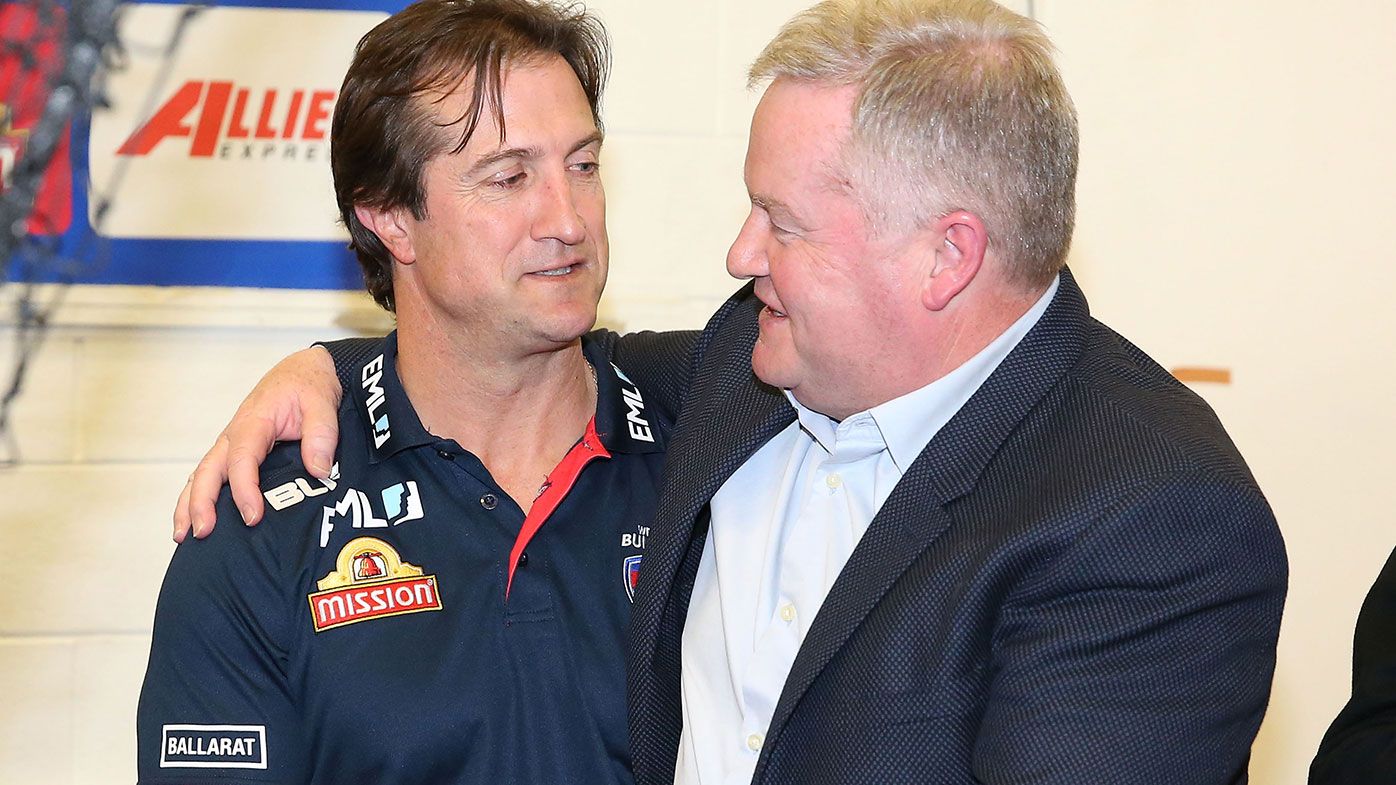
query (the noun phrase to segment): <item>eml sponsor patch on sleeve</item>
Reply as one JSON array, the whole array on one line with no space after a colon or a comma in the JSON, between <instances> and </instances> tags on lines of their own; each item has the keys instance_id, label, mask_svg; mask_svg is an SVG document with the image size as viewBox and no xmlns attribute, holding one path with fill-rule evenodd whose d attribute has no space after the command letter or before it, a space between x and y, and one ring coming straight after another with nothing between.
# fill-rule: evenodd
<instances>
[{"instance_id":1,"label":"eml sponsor patch on sleeve","mask_svg":"<svg viewBox=\"0 0 1396 785\"><path fill-rule=\"evenodd\" d=\"M267 769L266 734L265 725L221 725L170 724L162 726L160 768L222 768Z\"/></svg>"}]
</instances>

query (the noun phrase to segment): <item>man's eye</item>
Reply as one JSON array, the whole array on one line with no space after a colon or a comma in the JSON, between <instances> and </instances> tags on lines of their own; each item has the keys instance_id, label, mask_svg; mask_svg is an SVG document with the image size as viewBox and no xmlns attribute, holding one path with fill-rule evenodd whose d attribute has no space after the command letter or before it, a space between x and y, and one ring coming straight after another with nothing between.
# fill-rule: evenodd
<instances>
[{"instance_id":1,"label":"man's eye","mask_svg":"<svg viewBox=\"0 0 1396 785\"><path fill-rule=\"evenodd\" d=\"M512 188L521 185L526 178L526 173L519 172L514 174L506 176L502 175L495 178L490 181L491 185L503 188Z\"/></svg>"},{"instance_id":2,"label":"man's eye","mask_svg":"<svg viewBox=\"0 0 1396 785\"><path fill-rule=\"evenodd\" d=\"M572 168L577 171L584 174L594 174L599 171L599 162L593 161L584 161L573 164Z\"/></svg>"}]
</instances>

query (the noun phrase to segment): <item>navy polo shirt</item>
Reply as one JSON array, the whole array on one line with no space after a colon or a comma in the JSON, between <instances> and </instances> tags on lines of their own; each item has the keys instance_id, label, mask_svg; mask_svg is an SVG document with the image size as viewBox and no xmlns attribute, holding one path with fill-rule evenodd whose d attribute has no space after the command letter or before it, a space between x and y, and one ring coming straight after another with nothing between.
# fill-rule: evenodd
<instances>
[{"instance_id":1,"label":"navy polo shirt","mask_svg":"<svg viewBox=\"0 0 1396 785\"><path fill-rule=\"evenodd\" d=\"M151 656L137 714L140 782L411 783L631 783L625 709L624 643L635 582L657 496L669 423L659 421L640 391L611 365L601 344L587 337L582 347L598 378L598 406L588 432L548 477L528 516L502 491L475 455L424 430L395 373L396 335L390 335L365 365L340 411L341 441L333 480L315 480L302 468L296 444L278 446L261 469L267 519L254 529L242 526L226 487L218 505L218 526L208 539L181 543L172 558L156 611Z\"/></svg>"}]
</instances>

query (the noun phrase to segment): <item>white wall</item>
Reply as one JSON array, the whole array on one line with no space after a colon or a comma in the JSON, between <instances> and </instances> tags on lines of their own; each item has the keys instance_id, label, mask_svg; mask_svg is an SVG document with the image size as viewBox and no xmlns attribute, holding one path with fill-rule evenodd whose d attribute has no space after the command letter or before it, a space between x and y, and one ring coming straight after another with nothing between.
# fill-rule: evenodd
<instances>
[{"instance_id":1,"label":"white wall","mask_svg":"<svg viewBox=\"0 0 1396 785\"><path fill-rule=\"evenodd\" d=\"M1396 347L1396 239L1390 231L1391 184L1396 181L1396 112L1391 85L1396 83L1395 4L1385 0L1341 0L1323 8L1297 0L1036 0L1036 12L1056 41L1082 123L1081 218L1072 260L1098 314L1168 366L1201 365L1231 369L1232 385L1195 385L1220 414L1270 499L1285 535L1291 563L1291 580L1271 709L1256 747L1251 776L1258 785L1299 785L1327 725L1348 697L1353 624L1362 599L1396 542L1396 516L1389 498L1396 428Z\"/></svg>"},{"instance_id":2,"label":"white wall","mask_svg":"<svg viewBox=\"0 0 1396 785\"><path fill-rule=\"evenodd\" d=\"M1231 369L1231 385L1197 385L1225 420L1274 504L1291 550L1292 582L1273 704L1251 768L1258 785L1299 785L1321 732L1346 697L1351 628L1361 597L1396 540L1382 481L1393 466L1383 447L1396 441L1392 371L1396 242L1385 230L1386 185L1396 181L1396 114L1389 99L1396 67L1387 32L1396 28L1396 5L1382 0L1340 0L1323 15L1301 0L1035 0L1033 9L1056 39L1084 129L1080 227L1072 262L1098 314L1171 367L1198 365ZM278 356L311 340L384 324L363 298L323 293L88 287L73 292L30 378L15 424L23 465L0 471L0 568L7 588L0 601L0 783L125 783L134 779L134 703L144 666L154 597L169 554L168 513L186 473L253 379ZM694 327L735 287L722 271L722 255L746 211L739 173L753 97L742 88L744 67L779 25L806 0L676 2L652 0L596 0L615 42L615 74L605 107L609 134L605 161L613 255L603 319L623 328ZM8 367L13 332L0 327L0 367Z\"/></svg>"}]
</instances>

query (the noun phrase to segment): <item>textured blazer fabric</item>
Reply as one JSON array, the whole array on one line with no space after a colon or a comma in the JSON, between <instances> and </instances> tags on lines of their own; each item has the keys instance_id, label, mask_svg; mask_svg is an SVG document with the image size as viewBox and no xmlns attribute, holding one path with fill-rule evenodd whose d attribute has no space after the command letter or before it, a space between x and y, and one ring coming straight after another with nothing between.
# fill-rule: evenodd
<instances>
[{"instance_id":1,"label":"textured blazer fabric","mask_svg":"<svg viewBox=\"0 0 1396 785\"><path fill-rule=\"evenodd\" d=\"M1060 290L1041 320L914 462L868 528L818 614L788 676L754 774L756 783L1061 783L1245 783L1249 751L1268 699L1288 572L1283 544L1272 514L1244 462L1208 406L1133 345L1093 319L1070 273L1064 271ZM681 409L633 611L628 673L632 747L639 784L671 782L681 730L680 639L715 491L748 457L795 418L783 394L756 381L749 365L761 306L749 285L728 301L699 336L622 338L616 350L628 369L651 374L640 386L667 391L667 406Z\"/></svg>"}]
</instances>

